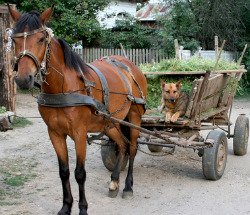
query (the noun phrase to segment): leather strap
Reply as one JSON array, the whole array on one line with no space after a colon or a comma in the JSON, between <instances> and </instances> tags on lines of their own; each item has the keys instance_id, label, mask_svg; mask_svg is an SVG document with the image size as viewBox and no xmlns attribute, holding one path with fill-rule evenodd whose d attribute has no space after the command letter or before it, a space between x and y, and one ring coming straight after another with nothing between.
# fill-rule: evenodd
<instances>
[{"instance_id":1,"label":"leather strap","mask_svg":"<svg viewBox=\"0 0 250 215\"><path fill-rule=\"evenodd\" d=\"M98 76L100 80L102 87L103 91L103 95L104 105L106 108L107 111L109 108L109 90L107 81L105 77L100 70L96 67L90 64L87 64L87 66L89 66Z\"/></svg>"},{"instance_id":2,"label":"leather strap","mask_svg":"<svg viewBox=\"0 0 250 215\"><path fill-rule=\"evenodd\" d=\"M128 93L129 96L132 96L131 87L128 80L124 74L122 72L118 66L114 63L113 59L107 58L105 58L106 61L114 67L115 67L118 72L120 76L123 80L126 85L126 86ZM123 66L122 68L124 68Z\"/></svg>"},{"instance_id":3,"label":"leather strap","mask_svg":"<svg viewBox=\"0 0 250 215\"><path fill-rule=\"evenodd\" d=\"M136 104L140 104L145 105L146 103L146 102L142 94L142 93L141 89L139 85L132 74L131 73L128 67L129 66L127 66L121 62L115 59L107 57L108 58L104 58L104 59L116 68L119 73L126 84L127 85L128 93L128 99L134 103ZM120 70L119 67L127 71L131 76L135 82L138 87L138 89L143 98L137 98L133 96L131 91L130 90L127 78L124 75Z\"/></svg>"},{"instance_id":4,"label":"leather strap","mask_svg":"<svg viewBox=\"0 0 250 215\"><path fill-rule=\"evenodd\" d=\"M11 38L22 37L32 35L36 33L41 32L46 30L44 26L40 28L32 31L27 32L17 33L12 35Z\"/></svg>"},{"instance_id":5,"label":"leather strap","mask_svg":"<svg viewBox=\"0 0 250 215\"><path fill-rule=\"evenodd\" d=\"M107 112L106 107L105 105L93 98L89 96L80 94L78 93L70 93L62 94L64 93L54 94L50 94L42 93L38 95L37 99L37 103L42 106L55 107L64 107L83 106L91 106L97 110Z\"/></svg>"}]
</instances>

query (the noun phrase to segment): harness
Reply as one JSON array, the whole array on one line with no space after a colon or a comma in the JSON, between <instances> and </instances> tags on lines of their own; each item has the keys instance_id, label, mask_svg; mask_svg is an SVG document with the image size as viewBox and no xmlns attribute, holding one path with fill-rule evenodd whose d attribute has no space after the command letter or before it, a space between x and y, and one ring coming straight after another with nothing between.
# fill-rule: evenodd
<instances>
[{"instance_id":1,"label":"harness","mask_svg":"<svg viewBox=\"0 0 250 215\"><path fill-rule=\"evenodd\" d=\"M37 71L40 76L41 77L46 75L47 67L50 57L50 45L52 33L51 33L49 28L47 28L44 26L43 26L40 28L32 31L26 32L13 34L11 37L12 38L24 37L24 50L20 52L17 56L14 57L14 64L13 71L17 71L18 69L18 64L22 57L27 56L32 59L36 66ZM34 54L27 50L26 49L26 42L27 36L35 34L39 32L43 32L46 31L46 46L44 56L42 61L40 64L37 58Z\"/></svg>"},{"instance_id":2,"label":"harness","mask_svg":"<svg viewBox=\"0 0 250 215\"><path fill-rule=\"evenodd\" d=\"M64 93L54 94L40 93L37 98L37 103L42 106L53 107L65 107L80 106L84 106L84 105L93 107L95 110L107 113L109 113L109 99L110 93L107 81L105 77L101 71L96 67L90 64L86 65L93 70L97 75L100 81L102 86L103 96L103 103L99 101L92 97L91 92L91 87L95 87L95 83L90 81L86 79L81 70L80 71L83 80L88 93L88 95L84 95L79 93ZM50 60L50 45L52 34L51 30L43 26L43 27L32 31L14 34L10 37L14 38L17 37L24 37L24 50L18 54L15 58L14 67L14 71L18 71L18 64L21 58L27 56L32 59L36 66L39 75L42 81L46 81L42 79L46 76L49 62ZM126 86L127 90L127 99L126 104L129 100L136 104L141 104L145 106L146 102L144 96L140 87L138 83L131 72L128 67L121 62L114 59L107 58L103 58L117 70L120 76L123 80ZM46 46L44 56L42 61L40 64L36 56L31 52L26 50L26 42L27 36L35 34L42 31L46 31ZM141 98L136 98L132 95L130 83L124 74L122 73L121 68L127 71L131 76L136 84L141 95ZM116 113L120 111L120 109L115 112Z\"/></svg>"}]
</instances>

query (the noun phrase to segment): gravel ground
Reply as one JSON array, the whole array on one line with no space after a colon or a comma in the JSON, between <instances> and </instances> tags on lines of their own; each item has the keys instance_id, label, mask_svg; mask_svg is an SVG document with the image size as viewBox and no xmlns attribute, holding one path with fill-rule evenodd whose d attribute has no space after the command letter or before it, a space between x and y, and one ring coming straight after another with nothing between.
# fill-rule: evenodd
<instances>
[{"instance_id":1,"label":"gravel ground","mask_svg":"<svg viewBox=\"0 0 250 215\"><path fill-rule=\"evenodd\" d=\"M100 145L94 145L88 146L86 166L87 175L86 188L86 194L89 205L89 215L98 215L173 214L202 214L206 215L227 214L250 214L250 153L241 157L233 155L232 144L232 139L230 139L227 165L223 177L217 181L209 181L204 179L201 160L193 150L178 148L174 154L161 157L153 156L138 152L134 169L134 198L127 200L122 199L120 191L116 199L108 198L108 186L111 174L103 165L100 154ZM61 184L58 174L57 158L49 140L46 127L39 115L35 98L30 95L18 94L17 114L21 116L39 118L30 118L34 125L5 132L0 132L0 215L15 215L20 214L31 215L35 214L46 215L55 215L61 207L62 197ZM78 214L78 189L73 173L75 166L75 155L74 144L69 138L68 142L71 170L71 184L74 200L72 215ZM4 168L17 175L29 174L29 178L23 186L15 187L6 186L4 179L7 173L2 170ZM250 101L244 100L236 100L234 104L231 121L234 123L238 114L243 113L250 117ZM126 169L121 175L121 191L123 189L126 173ZM144 151L148 151L146 146L140 146Z\"/></svg>"}]
</instances>

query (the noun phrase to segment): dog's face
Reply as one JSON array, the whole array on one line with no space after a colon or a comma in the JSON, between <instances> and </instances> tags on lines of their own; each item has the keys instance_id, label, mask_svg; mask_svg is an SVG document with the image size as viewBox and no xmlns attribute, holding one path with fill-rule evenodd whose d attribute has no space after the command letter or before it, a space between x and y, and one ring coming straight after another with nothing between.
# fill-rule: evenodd
<instances>
[{"instance_id":1,"label":"dog's face","mask_svg":"<svg viewBox=\"0 0 250 215\"><path fill-rule=\"evenodd\" d=\"M180 95L181 82L179 81L176 83L166 83L162 81L161 84L162 91L162 95L164 100L169 102L172 103L176 102L177 98L178 99Z\"/></svg>"}]
</instances>

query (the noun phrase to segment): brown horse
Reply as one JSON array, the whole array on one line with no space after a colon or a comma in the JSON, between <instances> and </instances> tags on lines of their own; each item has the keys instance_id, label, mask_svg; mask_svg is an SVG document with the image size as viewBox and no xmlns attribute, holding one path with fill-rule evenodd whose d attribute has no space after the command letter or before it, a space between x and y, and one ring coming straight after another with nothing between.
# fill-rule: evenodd
<instances>
[{"instance_id":1,"label":"brown horse","mask_svg":"<svg viewBox=\"0 0 250 215\"><path fill-rule=\"evenodd\" d=\"M122 162L127 152L129 156L129 164L128 171L123 192L123 197L130 197L133 193L133 166L134 160L137 150L137 139L139 135L139 131L128 128L124 128L120 125L111 121L108 117L104 117L99 113L103 112L115 118L125 120L139 126L141 122L141 116L146 112L144 108L147 84L144 76L140 70L129 60L120 56L113 56L94 61L91 65L84 64L78 55L74 53L66 42L61 39L55 39L51 30L45 26L52 14L54 8L49 8L40 14L35 11L27 13L21 14L17 11L9 7L9 11L15 23L12 36L13 42L15 49L15 68L16 74L15 81L19 87L28 89L34 86L36 74L41 78L41 93L38 99L39 110L42 117L48 128L48 133L58 158L59 166L59 174L61 179L63 191L63 205L58 214L70 214L73 201L69 179L70 171L69 173L68 155L66 137L69 136L74 140L76 151L76 159L75 178L79 186L79 204L80 214L87 214L87 202L85 196L85 188L84 186L86 178L85 166L87 135L88 132L103 132L117 144L118 150L117 162L111 176L111 180L109 188L109 192L112 196L116 196L119 188L119 178Z\"/></svg>"}]
</instances>

